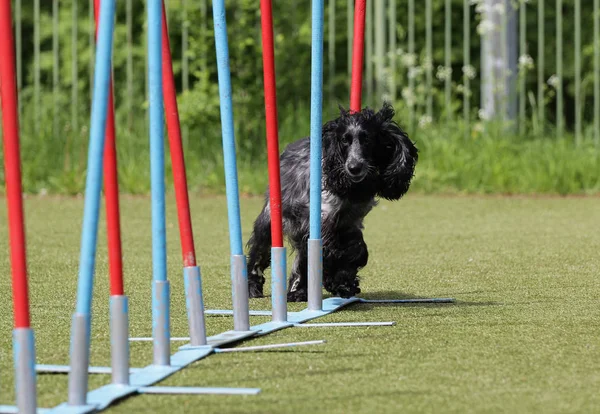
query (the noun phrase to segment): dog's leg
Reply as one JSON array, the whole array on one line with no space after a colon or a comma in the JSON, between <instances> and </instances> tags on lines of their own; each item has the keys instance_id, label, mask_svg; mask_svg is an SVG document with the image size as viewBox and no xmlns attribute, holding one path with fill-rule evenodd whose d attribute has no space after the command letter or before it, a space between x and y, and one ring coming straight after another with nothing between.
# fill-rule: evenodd
<instances>
[{"instance_id":1,"label":"dog's leg","mask_svg":"<svg viewBox=\"0 0 600 414\"><path fill-rule=\"evenodd\" d=\"M308 263L307 258L307 247L305 243L300 243L296 245L296 255L289 281L287 298L288 302L303 302L307 301L307 267Z\"/></svg>"},{"instance_id":2,"label":"dog's leg","mask_svg":"<svg viewBox=\"0 0 600 414\"><path fill-rule=\"evenodd\" d=\"M263 297L263 286L265 282L264 274L264 270L270 266L270 248L271 244L270 221L270 216L265 206L255 221L253 231L248 243L249 248L248 271L248 278L249 298L256 298Z\"/></svg>"},{"instance_id":3,"label":"dog's leg","mask_svg":"<svg viewBox=\"0 0 600 414\"><path fill-rule=\"evenodd\" d=\"M328 240L327 246L324 246L324 276L324 286L326 290L334 295L344 298L352 297L360 293L358 271L368 263L368 250L361 231L359 230L352 230L345 232L341 232L334 237Z\"/></svg>"}]
</instances>

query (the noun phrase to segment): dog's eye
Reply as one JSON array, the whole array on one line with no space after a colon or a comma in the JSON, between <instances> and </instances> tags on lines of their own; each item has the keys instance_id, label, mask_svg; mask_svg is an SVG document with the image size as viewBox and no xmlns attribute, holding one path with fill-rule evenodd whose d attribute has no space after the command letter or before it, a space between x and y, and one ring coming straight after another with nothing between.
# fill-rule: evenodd
<instances>
[{"instance_id":1,"label":"dog's eye","mask_svg":"<svg viewBox=\"0 0 600 414\"><path fill-rule=\"evenodd\" d=\"M344 144L348 144L352 141L352 137L348 134L343 134L341 137L341 142Z\"/></svg>"}]
</instances>

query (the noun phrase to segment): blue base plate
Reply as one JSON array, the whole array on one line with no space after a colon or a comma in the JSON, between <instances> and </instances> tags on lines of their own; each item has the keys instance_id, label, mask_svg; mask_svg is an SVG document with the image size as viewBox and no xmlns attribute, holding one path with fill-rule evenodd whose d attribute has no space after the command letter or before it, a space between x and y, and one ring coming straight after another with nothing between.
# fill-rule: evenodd
<instances>
[{"instance_id":1,"label":"blue base plate","mask_svg":"<svg viewBox=\"0 0 600 414\"><path fill-rule=\"evenodd\" d=\"M144 368L131 368L130 386L109 384L87 393L87 406L70 406L65 403L51 409L38 409L39 413L80 414L101 411L116 401L130 395L137 394L202 394L209 393L232 394L257 394L259 389L242 388L238 389L224 388L184 387L151 387L151 385L159 382L187 366L213 353L215 348L225 345L241 341L248 338L264 335L327 315L353 303L451 303L455 300L450 298L426 299L372 300L357 298L350 298L346 299L334 297L323 300L322 310L315 311L306 309L299 312L288 312L288 322L268 322L251 327L249 331L229 331L207 338L208 345L200 346L184 345L172 356L170 366L159 366L151 365ZM68 373L69 368L64 366L37 365L36 369L40 374L47 373ZM110 373L110 367L90 367L90 373ZM205 314L232 315L232 310L207 310ZM16 407L0 406L0 413L17 413ZM250 315L261 316L270 316L272 311L250 311Z\"/></svg>"}]
</instances>

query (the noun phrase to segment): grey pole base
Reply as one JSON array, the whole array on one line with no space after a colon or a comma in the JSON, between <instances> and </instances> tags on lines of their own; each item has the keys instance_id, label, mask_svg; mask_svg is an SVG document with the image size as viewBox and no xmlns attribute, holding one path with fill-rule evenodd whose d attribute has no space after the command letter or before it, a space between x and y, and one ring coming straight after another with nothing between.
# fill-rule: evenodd
<instances>
[{"instance_id":1,"label":"grey pole base","mask_svg":"<svg viewBox=\"0 0 600 414\"><path fill-rule=\"evenodd\" d=\"M286 247L271 247L271 264L272 274L271 293L272 299L272 320L275 322L287 322L287 309L286 264Z\"/></svg>"},{"instance_id":2,"label":"grey pole base","mask_svg":"<svg viewBox=\"0 0 600 414\"><path fill-rule=\"evenodd\" d=\"M322 289L323 267L323 258L322 239L309 239L308 242L308 291L307 289L308 302L307 306L308 310L317 311L322 311Z\"/></svg>"},{"instance_id":3,"label":"grey pole base","mask_svg":"<svg viewBox=\"0 0 600 414\"><path fill-rule=\"evenodd\" d=\"M112 384L129 385L129 365L130 359L128 335L128 300L127 296L121 296L115 295L110 297L110 324L111 350Z\"/></svg>"},{"instance_id":4,"label":"grey pole base","mask_svg":"<svg viewBox=\"0 0 600 414\"><path fill-rule=\"evenodd\" d=\"M192 346L200 346L207 345L204 312L204 307L202 291L201 276L200 268L197 265L192 267L184 267L183 272L186 297L186 303L190 337Z\"/></svg>"},{"instance_id":5,"label":"grey pole base","mask_svg":"<svg viewBox=\"0 0 600 414\"><path fill-rule=\"evenodd\" d=\"M13 330L13 347L15 370L15 382L18 412L24 414L35 414L37 409L36 388L35 355L35 344L33 330L30 328L17 328Z\"/></svg>"},{"instance_id":6,"label":"grey pole base","mask_svg":"<svg viewBox=\"0 0 600 414\"><path fill-rule=\"evenodd\" d=\"M152 306L153 332L153 364L161 366L170 366L170 321L169 312L170 290L169 281L162 281L154 280L152 296L153 296Z\"/></svg>"},{"instance_id":7,"label":"grey pole base","mask_svg":"<svg viewBox=\"0 0 600 414\"><path fill-rule=\"evenodd\" d=\"M81 406L86 405L86 399L88 387L88 372L90 348L90 316L87 314L74 313L72 320L72 330L70 356L71 357L68 387L68 404L74 406Z\"/></svg>"},{"instance_id":8,"label":"grey pole base","mask_svg":"<svg viewBox=\"0 0 600 414\"><path fill-rule=\"evenodd\" d=\"M233 310L234 318L234 331L250 331L249 310L249 304L248 281L246 259L245 255L231 255L232 289Z\"/></svg>"}]
</instances>

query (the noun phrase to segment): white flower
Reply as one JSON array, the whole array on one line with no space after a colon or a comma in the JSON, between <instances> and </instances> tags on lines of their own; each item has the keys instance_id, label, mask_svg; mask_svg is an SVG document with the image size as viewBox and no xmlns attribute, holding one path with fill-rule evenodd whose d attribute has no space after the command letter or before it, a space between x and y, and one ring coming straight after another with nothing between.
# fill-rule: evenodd
<instances>
[{"instance_id":1,"label":"white flower","mask_svg":"<svg viewBox=\"0 0 600 414\"><path fill-rule=\"evenodd\" d=\"M476 75L476 70L474 66L470 65L466 65L462 67L463 74L469 79L474 79Z\"/></svg>"},{"instance_id":2,"label":"white flower","mask_svg":"<svg viewBox=\"0 0 600 414\"><path fill-rule=\"evenodd\" d=\"M490 20L485 19L487 20L482 20L478 26L477 25L477 30L478 34L483 35L487 34L491 32L495 29L495 27L494 23Z\"/></svg>"},{"instance_id":3,"label":"white flower","mask_svg":"<svg viewBox=\"0 0 600 414\"><path fill-rule=\"evenodd\" d=\"M482 2L479 3L477 3L475 7L475 12L479 14L483 14L489 11L489 6L486 4Z\"/></svg>"},{"instance_id":4,"label":"white flower","mask_svg":"<svg viewBox=\"0 0 600 414\"><path fill-rule=\"evenodd\" d=\"M436 76L438 80L443 81L449 79L451 79L452 71L452 67L438 66L437 73L436 71Z\"/></svg>"},{"instance_id":5,"label":"white flower","mask_svg":"<svg viewBox=\"0 0 600 414\"><path fill-rule=\"evenodd\" d=\"M398 50L397 48L395 52L396 54L396 55L400 56L404 55L404 50L402 48L398 48Z\"/></svg>"},{"instance_id":6,"label":"white flower","mask_svg":"<svg viewBox=\"0 0 600 414\"><path fill-rule=\"evenodd\" d=\"M528 54L524 54L519 57L518 66L519 64L519 69L532 69L534 66L534 62L533 58L529 55Z\"/></svg>"},{"instance_id":7,"label":"white flower","mask_svg":"<svg viewBox=\"0 0 600 414\"><path fill-rule=\"evenodd\" d=\"M489 114L483 109L479 109L478 114L479 118L484 121L488 120L491 118Z\"/></svg>"},{"instance_id":8,"label":"white flower","mask_svg":"<svg viewBox=\"0 0 600 414\"><path fill-rule=\"evenodd\" d=\"M413 67L409 68L408 74L408 78L410 79L414 79L421 75L423 72L423 68L418 66Z\"/></svg>"},{"instance_id":9,"label":"white flower","mask_svg":"<svg viewBox=\"0 0 600 414\"><path fill-rule=\"evenodd\" d=\"M475 123L473 127L473 131L479 133L483 133L485 128L483 124L484 123L478 122L476 123Z\"/></svg>"},{"instance_id":10,"label":"white flower","mask_svg":"<svg viewBox=\"0 0 600 414\"><path fill-rule=\"evenodd\" d=\"M420 118L418 123L420 128L425 128L431 124L432 122L432 117L427 115L425 115Z\"/></svg>"},{"instance_id":11,"label":"white flower","mask_svg":"<svg viewBox=\"0 0 600 414\"><path fill-rule=\"evenodd\" d=\"M413 92L411 88L405 87L407 88L403 88L401 93L402 97L408 106L413 106L415 102L415 97Z\"/></svg>"},{"instance_id":12,"label":"white flower","mask_svg":"<svg viewBox=\"0 0 600 414\"><path fill-rule=\"evenodd\" d=\"M408 53L401 56L401 64L406 67L411 67L415 66L416 62L416 55L413 53Z\"/></svg>"},{"instance_id":13,"label":"white flower","mask_svg":"<svg viewBox=\"0 0 600 414\"><path fill-rule=\"evenodd\" d=\"M558 89L560 85L560 78L556 75L552 75L547 81L548 85L556 89Z\"/></svg>"}]
</instances>

